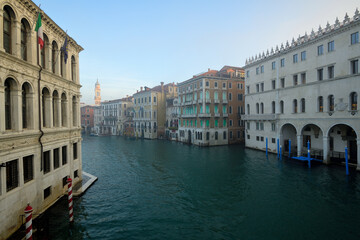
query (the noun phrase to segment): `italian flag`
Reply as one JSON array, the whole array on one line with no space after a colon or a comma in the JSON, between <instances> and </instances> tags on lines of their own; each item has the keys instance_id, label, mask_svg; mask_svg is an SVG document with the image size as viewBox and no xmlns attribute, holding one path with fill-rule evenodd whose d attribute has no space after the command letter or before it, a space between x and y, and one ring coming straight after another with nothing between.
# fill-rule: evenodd
<instances>
[{"instance_id":1,"label":"italian flag","mask_svg":"<svg viewBox=\"0 0 360 240\"><path fill-rule=\"evenodd\" d=\"M43 31L41 20L41 13L39 13L38 18L36 25L35 31L37 31L38 39L38 44L40 44L40 49L43 49L44 44Z\"/></svg>"}]
</instances>

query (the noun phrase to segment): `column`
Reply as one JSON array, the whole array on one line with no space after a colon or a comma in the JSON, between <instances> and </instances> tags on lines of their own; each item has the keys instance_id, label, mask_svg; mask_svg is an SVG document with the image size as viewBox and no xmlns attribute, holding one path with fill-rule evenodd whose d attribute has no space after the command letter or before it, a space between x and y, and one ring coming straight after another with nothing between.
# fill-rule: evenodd
<instances>
[{"instance_id":1,"label":"column","mask_svg":"<svg viewBox=\"0 0 360 240\"><path fill-rule=\"evenodd\" d=\"M327 136L323 136L323 163L328 164L330 162L329 153L329 142L330 144L329 137Z\"/></svg>"},{"instance_id":2,"label":"column","mask_svg":"<svg viewBox=\"0 0 360 240\"><path fill-rule=\"evenodd\" d=\"M52 98L53 100L52 96L48 96L50 97L47 97L45 101L46 101L46 105L45 112L46 110L45 114L47 118L47 127L52 128L54 126L53 121L53 109Z\"/></svg>"},{"instance_id":3,"label":"column","mask_svg":"<svg viewBox=\"0 0 360 240\"><path fill-rule=\"evenodd\" d=\"M35 111L34 106L35 106L34 102L34 98L35 94L33 93L27 93L26 96L26 102L27 106L26 110L27 120L27 129L35 129L34 122L34 115Z\"/></svg>"},{"instance_id":4,"label":"column","mask_svg":"<svg viewBox=\"0 0 360 240\"><path fill-rule=\"evenodd\" d=\"M12 38L12 47L12 55L17 56L15 57L21 58L21 33L20 35L21 30L21 26L19 21L15 20L12 21L13 26L11 30L12 30L12 34L11 32Z\"/></svg>"},{"instance_id":5,"label":"column","mask_svg":"<svg viewBox=\"0 0 360 240\"><path fill-rule=\"evenodd\" d=\"M357 170L360 171L360 138L358 138L357 141Z\"/></svg>"},{"instance_id":6,"label":"column","mask_svg":"<svg viewBox=\"0 0 360 240\"><path fill-rule=\"evenodd\" d=\"M3 99L5 98L4 93L4 86L0 86L0 97L1 101L0 102L2 105L1 107L0 105L0 133L5 131L5 107L3 106L4 102L3 104ZM0 49L1 51L2 46L1 44ZM2 11L3 10L0 10L0 14ZM1 20L2 22L2 17ZM2 37L1 40L2 42Z\"/></svg>"},{"instance_id":7,"label":"column","mask_svg":"<svg viewBox=\"0 0 360 240\"><path fill-rule=\"evenodd\" d=\"M38 57L37 39L37 32L33 31L30 28L29 34L28 32L30 40L30 44L29 48L31 53L28 57L29 61L35 65L38 65L38 61L37 63Z\"/></svg>"},{"instance_id":8,"label":"column","mask_svg":"<svg viewBox=\"0 0 360 240\"><path fill-rule=\"evenodd\" d=\"M0 33L3 34L3 9L0 9ZM5 51L3 47L3 37L0 37L0 51L4 51L3 52ZM1 192L1 187L0 190Z\"/></svg>"},{"instance_id":9,"label":"column","mask_svg":"<svg viewBox=\"0 0 360 240\"><path fill-rule=\"evenodd\" d=\"M59 127L61 127L61 98L59 97L55 99L55 107L56 105L55 109L56 113L55 111L55 117L56 117L54 121L54 126Z\"/></svg>"},{"instance_id":10,"label":"column","mask_svg":"<svg viewBox=\"0 0 360 240\"><path fill-rule=\"evenodd\" d=\"M11 118L12 124L12 128L17 131L21 131L22 129L22 97L21 90L15 90L11 91L11 97L13 102L12 105L13 105L11 110L12 120Z\"/></svg>"},{"instance_id":11,"label":"column","mask_svg":"<svg viewBox=\"0 0 360 240\"><path fill-rule=\"evenodd\" d=\"M297 155L298 157L301 156L302 145L303 137L302 135L297 135Z\"/></svg>"}]
</instances>

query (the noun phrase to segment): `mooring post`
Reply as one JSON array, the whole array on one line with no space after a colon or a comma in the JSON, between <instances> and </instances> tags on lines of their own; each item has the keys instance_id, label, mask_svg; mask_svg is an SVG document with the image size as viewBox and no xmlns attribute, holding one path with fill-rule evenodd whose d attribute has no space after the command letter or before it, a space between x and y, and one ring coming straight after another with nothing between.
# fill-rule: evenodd
<instances>
[{"instance_id":1,"label":"mooring post","mask_svg":"<svg viewBox=\"0 0 360 240\"><path fill-rule=\"evenodd\" d=\"M266 157L268 157L268 138L266 138Z\"/></svg>"},{"instance_id":2,"label":"mooring post","mask_svg":"<svg viewBox=\"0 0 360 240\"><path fill-rule=\"evenodd\" d=\"M279 139L277 139L277 157L279 160Z\"/></svg>"},{"instance_id":3,"label":"mooring post","mask_svg":"<svg viewBox=\"0 0 360 240\"><path fill-rule=\"evenodd\" d=\"M291 139L289 139L289 159L291 156Z\"/></svg>"},{"instance_id":4,"label":"mooring post","mask_svg":"<svg viewBox=\"0 0 360 240\"><path fill-rule=\"evenodd\" d=\"M73 198L72 191L72 180L69 175L67 179L68 187L68 201L69 215L69 219L70 223L73 223L74 219L73 218L73 200L72 196Z\"/></svg>"},{"instance_id":5,"label":"mooring post","mask_svg":"<svg viewBox=\"0 0 360 240\"><path fill-rule=\"evenodd\" d=\"M33 209L30 205L29 202L24 210L26 222L25 226L26 228L26 240L32 240L32 215Z\"/></svg>"},{"instance_id":6,"label":"mooring post","mask_svg":"<svg viewBox=\"0 0 360 240\"><path fill-rule=\"evenodd\" d=\"M348 162L348 149L349 148L345 147L345 157L346 171L346 175L349 175Z\"/></svg>"},{"instance_id":7,"label":"mooring post","mask_svg":"<svg viewBox=\"0 0 360 240\"><path fill-rule=\"evenodd\" d=\"M280 144L280 160L282 160L282 146Z\"/></svg>"},{"instance_id":8,"label":"mooring post","mask_svg":"<svg viewBox=\"0 0 360 240\"><path fill-rule=\"evenodd\" d=\"M308 155L308 167L311 168L310 152L310 141L308 140L307 144L308 152L307 157Z\"/></svg>"}]
</instances>

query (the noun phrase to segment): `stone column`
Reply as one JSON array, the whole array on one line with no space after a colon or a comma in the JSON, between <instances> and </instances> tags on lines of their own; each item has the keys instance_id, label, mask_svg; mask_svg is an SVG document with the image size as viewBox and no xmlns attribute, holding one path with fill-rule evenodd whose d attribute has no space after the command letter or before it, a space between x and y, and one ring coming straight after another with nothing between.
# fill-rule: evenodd
<instances>
[{"instance_id":1,"label":"stone column","mask_svg":"<svg viewBox=\"0 0 360 240\"><path fill-rule=\"evenodd\" d=\"M38 56L37 39L37 32L33 31L30 29L28 34L29 34L30 41L30 45L29 47L31 54L29 54L28 59L28 60L35 65L38 65Z\"/></svg>"},{"instance_id":2,"label":"stone column","mask_svg":"<svg viewBox=\"0 0 360 240\"><path fill-rule=\"evenodd\" d=\"M301 156L302 145L303 137L302 135L297 135L297 155L298 157Z\"/></svg>"},{"instance_id":3,"label":"stone column","mask_svg":"<svg viewBox=\"0 0 360 240\"><path fill-rule=\"evenodd\" d=\"M16 20L13 20L12 23L13 25L11 31L12 38L11 42L12 46L11 47L12 51L12 55L17 56L15 57L21 58L21 26L20 21Z\"/></svg>"},{"instance_id":4,"label":"stone column","mask_svg":"<svg viewBox=\"0 0 360 240\"><path fill-rule=\"evenodd\" d=\"M16 130L17 131L21 131L22 129L22 95L21 90L13 90L10 95L11 95L12 102L11 117L12 125L12 129Z\"/></svg>"},{"instance_id":5,"label":"stone column","mask_svg":"<svg viewBox=\"0 0 360 240\"><path fill-rule=\"evenodd\" d=\"M27 93L26 96L26 102L27 106L26 110L27 120L27 129L33 129L35 128L34 123L34 115L35 111L34 106L38 105L36 104L34 104L34 98L35 94L33 93Z\"/></svg>"},{"instance_id":6,"label":"stone column","mask_svg":"<svg viewBox=\"0 0 360 240\"><path fill-rule=\"evenodd\" d=\"M357 141L357 170L360 171L360 138L358 138Z\"/></svg>"},{"instance_id":7,"label":"stone column","mask_svg":"<svg viewBox=\"0 0 360 240\"><path fill-rule=\"evenodd\" d=\"M1 106L0 109L0 133L5 131L5 107ZM4 98L5 98L4 93L5 86L4 88L4 86L0 86L0 98L2 103ZM2 11L3 10L0 10L0 14ZM2 47L2 46L1 44L0 51ZM2 19L1 17L1 21L2 23ZM1 40L2 42L2 37Z\"/></svg>"},{"instance_id":8,"label":"stone column","mask_svg":"<svg viewBox=\"0 0 360 240\"><path fill-rule=\"evenodd\" d=\"M55 99L55 107L56 105L55 112L56 110L55 114L56 118L55 119L57 120L54 120L54 126L59 127L61 127L61 98L59 97Z\"/></svg>"},{"instance_id":9,"label":"stone column","mask_svg":"<svg viewBox=\"0 0 360 240\"><path fill-rule=\"evenodd\" d=\"M55 62L56 60L55 67L55 74L59 76L61 76L61 72L59 71L61 71L60 67L61 61L60 63L61 59L61 55L60 48L62 46L58 46L57 52L55 54Z\"/></svg>"},{"instance_id":10,"label":"stone column","mask_svg":"<svg viewBox=\"0 0 360 240\"><path fill-rule=\"evenodd\" d=\"M51 128L54 126L53 120L54 122L53 115L53 103L52 105L53 98L54 97L50 96L46 98L46 102L47 108L46 106L45 111L49 111L45 113L47 115L48 119L48 127Z\"/></svg>"},{"instance_id":11,"label":"stone column","mask_svg":"<svg viewBox=\"0 0 360 240\"><path fill-rule=\"evenodd\" d=\"M3 9L0 9L0 33L3 33ZM0 37L0 51L4 51L3 52L5 51L3 47L3 37ZM1 188L0 186L0 190L1 192ZM2 114L1 116L3 116Z\"/></svg>"},{"instance_id":12,"label":"stone column","mask_svg":"<svg viewBox=\"0 0 360 240\"><path fill-rule=\"evenodd\" d=\"M327 136L323 136L323 163L328 164L330 162L329 153L329 142L330 144L329 137Z\"/></svg>"}]
</instances>

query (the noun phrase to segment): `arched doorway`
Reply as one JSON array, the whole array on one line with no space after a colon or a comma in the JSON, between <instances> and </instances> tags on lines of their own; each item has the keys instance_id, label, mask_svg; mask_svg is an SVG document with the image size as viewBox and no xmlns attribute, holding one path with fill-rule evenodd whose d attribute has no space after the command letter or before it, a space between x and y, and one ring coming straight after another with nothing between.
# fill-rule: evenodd
<instances>
[{"instance_id":1,"label":"arched doorway","mask_svg":"<svg viewBox=\"0 0 360 240\"><path fill-rule=\"evenodd\" d=\"M289 154L289 149L291 146L291 151L292 155L296 154L297 150L297 131L295 127L291 124L287 123L282 126L281 129L280 145L282 145L283 153L287 155Z\"/></svg>"},{"instance_id":2,"label":"arched doorway","mask_svg":"<svg viewBox=\"0 0 360 240\"><path fill-rule=\"evenodd\" d=\"M302 142L302 148L301 155L306 156L307 156L307 144L309 141L310 145L310 156L316 159L323 160L323 154L324 150L323 145L323 133L320 127L314 124L308 124L303 127L301 132Z\"/></svg>"},{"instance_id":3,"label":"arched doorway","mask_svg":"<svg viewBox=\"0 0 360 240\"><path fill-rule=\"evenodd\" d=\"M348 158L349 164L354 164L355 166L358 162L357 149L357 135L354 129L348 125L342 124L337 124L330 128L328 133L329 141L329 151L330 161L340 163L345 161L345 147L349 148L348 149Z\"/></svg>"}]
</instances>

